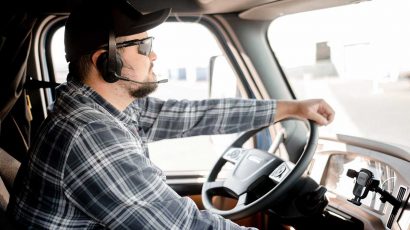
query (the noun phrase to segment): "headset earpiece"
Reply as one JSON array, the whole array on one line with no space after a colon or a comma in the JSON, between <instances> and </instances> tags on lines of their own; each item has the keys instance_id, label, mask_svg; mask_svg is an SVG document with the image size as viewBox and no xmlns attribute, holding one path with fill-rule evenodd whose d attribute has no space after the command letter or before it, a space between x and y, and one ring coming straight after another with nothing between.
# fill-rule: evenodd
<instances>
[{"instance_id":1,"label":"headset earpiece","mask_svg":"<svg viewBox=\"0 0 410 230\"><path fill-rule=\"evenodd\" d=\"M112 30L109 34L108 51L103 53L98 57L96 65L102 76L105 81L109 83L113 83L119 80L118 76L121 76L121 72L123 65L120 54L117 52L116 45L115 36Z\"/></svg>"},{"instance_id":2,"label":"headset earpiece","mask_svg":"<svg viewBox=\"0 0 410 230\"><path fill-rule=\"evenodd\" d=\"M115 75L117 75L121 76L121 72L123 64L123 63L120 56L117 51L114 60L111 61L114 62L114 66L110 69L109 59L108 56L108 52L105 52L101 54L100 55L97 59L96 65L98 70L99 70L104 80L109 83L113 83L119 80L117 76Z\"/></svg>"}]
</instances>

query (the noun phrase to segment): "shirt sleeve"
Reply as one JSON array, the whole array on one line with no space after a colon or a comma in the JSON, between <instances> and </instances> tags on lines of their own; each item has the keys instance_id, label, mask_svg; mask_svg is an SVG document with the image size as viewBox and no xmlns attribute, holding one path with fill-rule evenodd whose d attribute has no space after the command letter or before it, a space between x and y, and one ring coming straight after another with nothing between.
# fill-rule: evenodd
<instances>
[{"instance_id":1,"label":"shirt sleeve","mask_svg":"<svg viewBox=\"0 0 410 230\"><path fill-rule=\"evenodd\" d=\"M276 110L276 100L270 100L238 99L233 98L204 100L200 101L190 101L184 100L180 101L174 100L162 101L158 99L148 97L144 100L140 100L138 106L140 109L139 125L143 128L149 141L155 141L163 139L176 138L200 135L225 134L234 133L255 129L272 124L274 121L274 117Z\"/></svg>"},{"instance_id":2,"label":"shirt sleeve","mask_svg":"<svg viewBox=\"0 0 410 230\"><path fill-rule=\"evenodd\" d=\"M111 229L244 229L238 225L208 211L199 210L191 199L186 197L181 197L166 184L161 171L152 164L150 160L143 155L141 145L124 130L104 122L93 122L85 127L79 134L72 146L66 161L63 179L63 185L66 197L79 209L88 216L100 224Z\"/></svg>"}]
</instances>

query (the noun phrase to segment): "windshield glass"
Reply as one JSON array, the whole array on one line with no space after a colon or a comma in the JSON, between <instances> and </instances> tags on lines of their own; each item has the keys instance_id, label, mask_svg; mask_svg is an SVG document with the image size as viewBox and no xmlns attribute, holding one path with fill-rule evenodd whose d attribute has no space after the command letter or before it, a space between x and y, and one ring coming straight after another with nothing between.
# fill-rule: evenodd
<instances>
[{"instance_id":1,"label":"windshield glass","mask_svg":"<svg viewBox=\"0 0 410 230\"><path fill-rule=\"evenodd\" d=\"M324 98L336 109L336 117L334 123L321 129L321 134L327 135L344 134L356 136L403 145L410 146L410 32L409 28L410 16L410 0L375 0L356 4L290 15L278 18L271 23L268 34L270 44L284 71L297 98Z\"/></svg>"}]
</instances>

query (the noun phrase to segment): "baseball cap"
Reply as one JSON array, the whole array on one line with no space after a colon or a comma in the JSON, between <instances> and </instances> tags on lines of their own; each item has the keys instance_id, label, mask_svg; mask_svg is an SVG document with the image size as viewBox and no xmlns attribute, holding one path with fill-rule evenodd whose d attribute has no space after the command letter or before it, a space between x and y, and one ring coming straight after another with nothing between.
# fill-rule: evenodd
<instances>
[{"instance_id":1,"label":"baseball cap","mask_svg":"<svg viewBox=\"0 0 410 230\"><path fill-rule=\"evenodd\" d=\"M76 7L70 14L65 25L65 38L64 38L66 57L67 62L73 61L86 54L89 54L108 43L110 31L114 33L115 37L132 35L144 32L157 26L167 19L171 11L169 8L160 10L147 14L143 14L136 9L129 0L83 0L82 4Z\"/></svg>"}]
</instances>

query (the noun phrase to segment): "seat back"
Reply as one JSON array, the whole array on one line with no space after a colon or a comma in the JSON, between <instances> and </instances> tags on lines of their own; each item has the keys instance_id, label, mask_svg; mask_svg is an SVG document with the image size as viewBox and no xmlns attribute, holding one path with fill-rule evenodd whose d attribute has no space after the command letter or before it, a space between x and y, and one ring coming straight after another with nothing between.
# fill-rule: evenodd
<instances>
[{"instance_id":1,"label":"seat back","mask_svg":"<svg viewBox=\"0 0 410 230\"><path fill-rule=\"evenodd\" d=\"M10 230L14 228L13 227L10 220L7 217L5 207L7 207L7 205L9 197L9 193L5 186L0 176L0 178L0 220L0 226L2 226L2 229L6 230Z\"/></svg>"},{"instance_id":2,"label":"seat back","mask_svg":"<svg viewBox=\"0 0 410 230\"><path fill-rule=\"evenodd\" d=\"M0 78L0 229L13 229L9 223L12 221L7 218L6 211L10 199L14 194L15 188L13 188L15 178L20 167L20 162L25 162L27 155L27 151L30 144L30 124L31 120L24 88L27 77L27 67L32 41L32 31L36 22L36 15L32 14L32 11L16 4L11 7L0 7L0 68L2 71Z\"/></svg>"},{"instance_id":3,"label":"seat back","mask_svg":"<svg viewBox=\"0 0 410 230\"><path fill-rule=\"evenodd\" d=\"M10 196L10 192L13 186L16 175L20 166L20 162L15 159L9 154L1 148L0 149L0 203L1 209L6 210L7 206Z\"/></svg>"},{"instance_id":4,"label":"seat back","mask_svg":"<svg viewBox=\"0 0 410 230\"><path fill-rule=\"evenodd\" d=\"M2 226L2 229L8 230L9 229L14 229L12 225L12 221L7 218L6 212L15 178L20 167L20 162L15 159L11 156L5 151L0 147L0 226Z\"/></svg>"},{"instance_id":5,"label":"seat back","mask_svg":"<svg viewBox=\"0 0 410 230\"><path fill-rule=\"evenodd\" d=\"M0 177L0 208L3 213L6 209L9 201L10 196L9 192L4 183L1 176Z\"/></svg>"}]
</instances>

